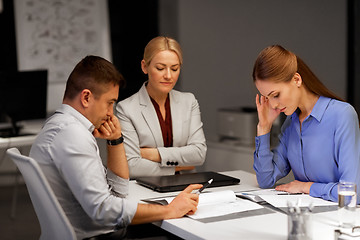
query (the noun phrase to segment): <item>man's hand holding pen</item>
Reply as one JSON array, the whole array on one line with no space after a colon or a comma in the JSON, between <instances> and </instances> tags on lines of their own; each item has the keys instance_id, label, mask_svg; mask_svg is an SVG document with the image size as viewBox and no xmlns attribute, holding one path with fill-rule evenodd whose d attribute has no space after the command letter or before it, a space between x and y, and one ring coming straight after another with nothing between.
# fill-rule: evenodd
<instances>
[{"instance_id":1,"label":"man's hand holding pen","mask_svg":"<svg viewBox=\"0 0 360 240\"><path fill-rule=\"evenodd\" d=\"M197 190L196 193L197 194L199 194L207 187L213 182L213 179L210 179L207 183L203 185L203 187Z\"/></svg>"}]
</instances>

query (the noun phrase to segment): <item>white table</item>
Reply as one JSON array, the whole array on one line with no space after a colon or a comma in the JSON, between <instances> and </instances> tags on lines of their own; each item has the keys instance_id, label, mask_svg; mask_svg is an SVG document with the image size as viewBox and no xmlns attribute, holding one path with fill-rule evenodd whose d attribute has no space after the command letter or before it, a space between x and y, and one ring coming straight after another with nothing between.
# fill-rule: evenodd
<instances>
[{"instance_id":1,"label":"white table","mask_svg":"<svg viewBox=\"0 0 360 240\"><path fill-rule=\"evenodd\" d=\"M154 223L164 229L182 238L187 239L246 239L255 240L259 239L276 240L287 239L288 235L288 216L279 212L272 213L213 222L205 223L186 217L176 219L166 220ZM316 214L312 215L311 227L313 239L318 239L323 240L334 239L334 229L336 229L336 211ZM223 172L223 174L239 178L241 181L239 185L223 187L210 188L207 190L215 191L223 189L232 189L235 191L245 191L258 188L255 175L238 169L237 171ZM130 181L130 189L129 198L135 201L150 198L176 195L179 192L163 193L159 193L139 185L134 181Z\"/></svg>"},{"instance_id":2,"label":"white table","mask_svg":"<svg viewBox=\"0 0 360 240\"><path fill-rule=\"evenodd\" d=\"M32 135L22 136L12 137L8 138L4 138L0 137L0 148L5 148L5 149L13 147L21 147L28 146L32 145L37 135L40 131L44 122L44 120L31 120L27 121L22 121L23 127L20 131L20 133L24 133Z\"/></svg>"}]
</instances>

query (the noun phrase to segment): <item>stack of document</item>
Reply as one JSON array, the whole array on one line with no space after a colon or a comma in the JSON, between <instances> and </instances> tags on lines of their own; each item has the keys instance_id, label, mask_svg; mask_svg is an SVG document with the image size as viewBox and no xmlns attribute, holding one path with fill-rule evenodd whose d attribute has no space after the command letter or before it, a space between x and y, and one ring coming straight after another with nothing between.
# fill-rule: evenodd
<instances>
[{"instance_id":1,"label":"stack of document","mask_svg":"<svg viewBox=\"0 0 360 240\"><path fill-rule=\"evenodd\" d=\"M242 199L237 198L233 190L226 190L224 191L207 192L199 194L199 202L197 211L193 214L187 216L194 219L201 219L214 217L226 215L230 214L254 210L263 208L262 206L253 202ZM174 197L165 198L149 199L143 201L147 202L163 204L170 204Z\"/></svg>"},{"instance_id":2,"label":"stack of document","mask_svg":"<svg viewBox=\"0 0 360 240\"><path fill-rule=\"evenodd\" d=\"M332 202L317 198L312 197L307 194L291 194L273 189L260 189L260 190L240 192L235 192L231 190L208 192L204 192L199 195L199 202L197 211L193 214L187 216L194 219L203 219L216 217L238 213L247 212L255 210L264 209L264 207L257 203L265 201L276 208L286 211L289 202L296 202L298 207L307 207L311 206L317 208L326 207L327 211L329 207L337 207L337 203ZM145 199L144 201L150 203L155 203L165 205L170 203L176 197L164 197L160 198ZM241 199L244 197L253 200Z\"/></svg>"},{"instance_id":3,"label":"stack of document","mask_svg":"<svg viewBox=\"0 0 360 240\"><path fill-rule=\"evenodd\" d=\"M336 210L337 203L335 202L327 201L320 198L311 197L309 194L302 194L296 193L294 194L281 191L278 191L274 189L259 189L261 190L239 192L235 194L239 196L247 198L256 202L264 201L268 203L277 208L283 209L283 210L287 208L289 203L296 203L300 207L319 207L317 208L326 207L330 207L334 206Z\"/></svg>"}]
</instances>

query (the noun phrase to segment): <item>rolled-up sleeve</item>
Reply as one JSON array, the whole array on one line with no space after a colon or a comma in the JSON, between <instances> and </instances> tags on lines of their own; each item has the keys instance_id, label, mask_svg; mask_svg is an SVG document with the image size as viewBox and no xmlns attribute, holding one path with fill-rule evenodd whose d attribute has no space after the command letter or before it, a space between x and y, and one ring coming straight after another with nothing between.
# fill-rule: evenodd
<instances>
[{"instance_id":1,"label":"rolled-up sleeve","mask_svg":"<svg viewBox=\"0 0 360 240\"><path fill-rule=\"evenodd\" d=\"M107 169L107 181L109 185L111 190L116 196L123 197L123 198L128 196L129 186L129 180L120 177L114 173L109 169Z\"/></svg>"}]
</instances>

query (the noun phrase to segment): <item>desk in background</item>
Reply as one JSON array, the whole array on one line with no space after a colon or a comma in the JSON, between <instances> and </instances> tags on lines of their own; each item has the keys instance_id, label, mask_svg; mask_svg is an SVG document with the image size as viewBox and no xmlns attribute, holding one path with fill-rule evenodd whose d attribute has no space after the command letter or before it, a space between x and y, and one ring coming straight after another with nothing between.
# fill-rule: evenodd
<instances>
[{"instance_id":1,"label":"desk in background","mask_svg":"<svg viewBox=\"0 0 360 240\"><path fill-rule=\"evenodd\" d=\"M16 166L5 153L8 148L17 147L22 154L28 155L31 146L35 140L37 135L40 131L44 123L44 119L39 120L32 120L20 122L23 126L20 130L19 134L26 134L25 136L21 136L5 138L0 137L0 148L1 152L0 165L0 184L4 186L7 185L14 185L14 192L13 190L11 217L15 218L16 213L17 197L17 191L18 183L23 181L21 175Z\"/></svg>"},{"instance_id":2,"label":"desk in background","mask_svg":"<svg viewBox=\"0 0 360 240\"><path fill-rule=\"evenodd\" d=\"M32 120L28 121L24 121L20 123L23 124L23 128L20 130L20 134L28 134L30 135L5 138L0 137L0 179L0 185L13 185L15 180L14 175L17 172L15 164L6 156L6 151L8 148L17 147L23 154L28 155L31 146L35 140L37 135L41 129L44 122L44 120Z\"/></svg>"},{"instance_id":3,"label":"desk in background","mask_svg":"<svg viewBox=\"0 0 360 240\"><path fill-rule=\"evenodd\" d=\"M286 240L288 236L288 218L286 214L275 211L271 213L258 215L211 222L206 223L186 217L176 219L166 220L154 223L165 230L185 239L208 239L212 240L225 239L270 240ZM333 225L336 221L336 212L328 212L316 214L312 214L311 228L313 233L313 239L320 240L334 239L334 231L337 227ZM241 170L236 171L222 172L224 174L235 177L240 178L241 181L239 185L209 188L208 190L214 191L218 191L226 189L231 189L235 191L246 191L259 188L258 187L255 175ZM139 201L142 199L178 195L178 192L164 193L159 193L144 187L138 184L134 181L130 181L129 198L135 201Z\"/></svg>"},{"instance_id":4,"label":"desk in background","mask_svg":"<svg viewBox=\"0 0 360 240\"><path fill-rule=\"evenodd\" d=\"M32 145L36 137L36 136L40 131L43 125L44 121L45 120L28 120L30 121L25 121L21 122L22 126L23 126L20 131L20 134L28 134L30 135L5 138L0 137L0 148L3 148L20 147Z\"/></svg>"}]
</instances>

